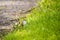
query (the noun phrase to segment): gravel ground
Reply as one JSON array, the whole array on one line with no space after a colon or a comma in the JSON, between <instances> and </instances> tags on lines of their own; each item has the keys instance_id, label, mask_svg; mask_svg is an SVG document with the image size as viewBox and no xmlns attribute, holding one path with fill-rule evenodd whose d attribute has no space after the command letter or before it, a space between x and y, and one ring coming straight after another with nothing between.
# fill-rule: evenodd
<instances>
[{"instance_id":1,"label":"gravel ground","mask_svg":"<svg viewBox=\"0 0 60 40\"><path fill-rule=\"evenodd\" d=\"M24 0L23 1L19 0L21 1L17 0L12 1L8 0L0 0L0 29L7 28L9 28L10 26L9 25L18 21L15 20L21 15L20 13L22 13L22 14L30 9L31 7L35 6L35 4L34 0L28 0L30 1ZM5 27L4 28L4 26L5 26ZM9 27L7 27L7 26L8 26Z\"/></svg>"}]
</instances>

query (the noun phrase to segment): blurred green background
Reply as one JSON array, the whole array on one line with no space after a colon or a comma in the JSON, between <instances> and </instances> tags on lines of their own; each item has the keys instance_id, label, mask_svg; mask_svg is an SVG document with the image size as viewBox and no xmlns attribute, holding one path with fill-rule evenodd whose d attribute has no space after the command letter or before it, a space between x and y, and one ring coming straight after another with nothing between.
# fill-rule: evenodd
<instances>
[{"instance_id":1,"label":"blurred green background","mask_svg":"<svg viewBox=\"0 0 60 40\"><path fill-rule=\"evenodd\" d=\"M32 12L27 12L29 13L25 19L27 23L25 24L27 25L22 26L18 26L19 24L15 26L17 26L15 30L12 32L3 37L4 40L60 40L60 0L42 0L39 2L37 2L37 6L35 7L36 8L31 11ZM20 21L22 20L21 18Z\"/></svg>"}]
</instances>

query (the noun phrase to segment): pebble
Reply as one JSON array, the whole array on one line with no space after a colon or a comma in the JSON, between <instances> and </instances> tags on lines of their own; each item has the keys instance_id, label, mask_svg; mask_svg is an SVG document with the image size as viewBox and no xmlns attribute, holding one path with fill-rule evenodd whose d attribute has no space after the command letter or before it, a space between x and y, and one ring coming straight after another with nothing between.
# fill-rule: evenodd
<instances>
[{"instance_id":1,"label":"pebble","mask_svg":"<svg viewBox=\"0 0 60 40\"><path fill-rule=\"evenodd\" d=\"M22 22L23 27L25 24L26 26L26 21L24 19Z\"/></svg>"}]
</instances>

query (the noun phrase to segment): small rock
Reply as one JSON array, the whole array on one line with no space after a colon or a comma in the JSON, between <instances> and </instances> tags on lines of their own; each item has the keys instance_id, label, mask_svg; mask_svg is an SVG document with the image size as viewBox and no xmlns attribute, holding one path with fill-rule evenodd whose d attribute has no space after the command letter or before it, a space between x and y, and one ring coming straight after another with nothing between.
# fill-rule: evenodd
<instances>
[{"instance_id":1,"label":"small rock","mask_svg":"<svg viewBox=\"0 0 60 40\"><path fill-rule=\"evenodd\" d=\"M22 22L23 27L25 24L26 26L26 21L24 19Z\"/></svg>"}]
</instances>

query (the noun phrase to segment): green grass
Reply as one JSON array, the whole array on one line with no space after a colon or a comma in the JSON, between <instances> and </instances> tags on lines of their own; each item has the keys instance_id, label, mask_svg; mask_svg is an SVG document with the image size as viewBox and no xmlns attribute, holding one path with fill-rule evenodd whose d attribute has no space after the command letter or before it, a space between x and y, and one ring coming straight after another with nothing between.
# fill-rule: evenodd
<instances>
[{"instance_id":1,"label":"green grass","mask_svg":"<svg viewBox=\"0 0 60 40\"><path fill-rule=\"evenodd\" d=\"M21 26L20 29L19 28L16 29L19 29L19 30L15 30L14 32L10 33L3 38L5 40L60 40L60 0L42 0L41 2L37 3L37 7L33 10L30 12L29 13L31 14L27 15L27 18L25 18L27 22L27 23L24 27L23 25L21 29ZM58 4L57 5L57 3L58 3Z\"/></svg>"}]
</instances>

